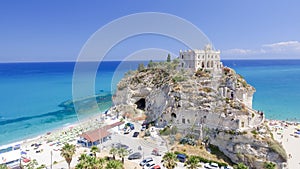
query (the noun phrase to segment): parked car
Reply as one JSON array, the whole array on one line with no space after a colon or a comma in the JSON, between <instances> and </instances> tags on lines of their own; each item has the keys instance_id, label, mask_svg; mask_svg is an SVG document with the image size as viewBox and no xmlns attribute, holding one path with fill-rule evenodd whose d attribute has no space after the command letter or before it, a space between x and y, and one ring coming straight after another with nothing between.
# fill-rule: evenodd
<instances>
[{"instance_id":1,"label":"parked car","mask_svg":"<svg viewBox=\"0 0 300 169\"><path fill-rule=\"evenodd\" d=\"M132 130L134 130L135 126L134 128L134 124L130 123L126 123L124 130L127 130L125 129L130 128Z\"/></svg>"},{"instance_id":2,"label":"parked car","mask_svg":"<svg viewBox=\"0 0 300 169\"><path fill-rule=\"evenodd\" d=\"M131 131L130 127L129 129L128 127L124 132L124 134L129 134Z\"/></svg>"},{"instance_id":3,"label":"parked car","mask_svg":"<svg viewBox=\"0 0 300 169\"><path fill-rule=\"evenodd\" d=\"M118 143L114 144L116 145L113 144L113 148L114 147L118 149L121 148L128 149L130 147L124 144Z\"/></svg>"},{"instance_id":4,"label":"parked car","mask_svg":"<svg viewBox=\"0 0 300 169\"><path fill-rule=\"evenodd\" d=\"M146 130L146 125L142 125L141 131L142 131Z\"/></svg>"},{"instance_id":5,"label":"parked car","mask_svg":"<svg viewBox=\"0 0 300 169\"><path fill-rule=\"evenodd\" d=\"M139 132L134 132L133 137L137 137L139 134Z\"/></svg>"},{"instance_id":6,"label":"parked car","mask_svg":"<svg viewBox=\"0 0 300 169\"><path fill-rule=\"evenodd\" d=\"M155 166L155 162L154 161L150 161L144 165L143 168L144 169L150 169Z\"/></svg>"},{"instance_id":7,"label":"parked car","mask_svg":"<svg viewBox=\"0 0 300 169\"><path fill-rule=\"evenodd\" d=\"M210 169L219 169L219 168L218 164L214 163L206 163L204 166L205 168Z\"/></svg>"},{"instance_id":8,"label":"parked car","mask_svg":"<svg viewBox=\"0 0 300 169\"><path fill-rule=\"evenodd\" d=\"M149 162L153 161L153 158L151 157L147 157L149 158L146 158L140 162L140 166L143 166Z\"/></svg>"},{"instance_id":9,"label":"parked car","mask_svg":"<svg viewBox=\"0 0 300 169\"><path fill-rule=\"evenodd\" d=\"M135 152L137 153L134 153L128 156L128 160L141 159L142 158L142 154L139 152Z\"/></svg>"},{"instance_id":10,"label":"parked car","mask_svg":"<svg viewBox=\"0 0 300 169\"><path fill-rule=\"evenodd\" d=\"M162 168L158 165L156 165L151 168L152 169L160 169Z\"/></svg>"},{"instance_id":11,"label":"parked car","mask_svg":"<svg viewBox=\"0 0 300 169\"><path fill-rule=\"evenodd\" d=\"M157 156L161 156L160 152L159 154L159 149L157 148L155 148L153 149L151 154Z\"/></svg>"},{"instance_id":12,"label":"parked car","mask_svg":"<svg viewBox=\"0 0 300 169\"><path fill-rule=\"evenodd\" d=\"M186 155L182 154L178 154L177 157L178 160L183 163L186 161Z\"/></svg>"}]
</instances>

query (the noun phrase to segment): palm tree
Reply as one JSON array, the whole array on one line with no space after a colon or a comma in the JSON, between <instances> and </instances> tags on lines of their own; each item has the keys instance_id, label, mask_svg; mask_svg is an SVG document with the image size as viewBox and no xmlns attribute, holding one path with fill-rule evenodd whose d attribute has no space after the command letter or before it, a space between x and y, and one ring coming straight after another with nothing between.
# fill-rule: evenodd
<instances>
[{"instance_id":1,"label":"palm tree","mask_svg":"<svg viewBox=\"0 0 300 169\"><path fill-rule=\"evenodd\" d=\"M96 167L99 169L105 168L104 167L106 160L103 158L97 158L96 161Z\"/></svg>"},{"instance_id":2,"label":"palm tree","mask_svg":"<svg viewBox=\"0 0 300 169\"><path fill-rule=\"evenodd\" d=\"M65 159L68 164L68 168L70 169L70 164L72 160L72 158L75 153L76 149L75 145L70 144L68 143L64 143L66 144L62 147L61 152L61 154L60 155L65 158Z\"/></svg>"},{"instance_id":3,"label":"palm tree","mask_svg":"<svg viewBox=\"0 0 300 169\"><path fill-rule=\"evenodd\" d=\"M26 166L27 169L35 169L38 164L37 160L35 159L33 159L33 160L29 162Z\"/></svg>"},{"instance_id":4,"label":"palm tree","mask_svg":"<svg viewBox=\"0 0 300 169\"><path fill-rule=\"evenodd\" d=\"M198 160L200 159L195 156L190 156L186 162L185 161L185 165L186 165L188 169L197 169L197 167L201 167L202 166L198 163L201 162Z\"/></svg>"},{"instance_id":5,"label":"palm tree","mask_svg":"<svg viewBox=\"0 0 300 169\"><path fill-rule=\"evenodd\" d=\"M115 160L115 157L118 152L118 149L117 149L113 147L114 148L111 148L109 153L113 155L113 159Z\"/></svg>"},{"instance_id":6,"label":"palm tree","mask_svg":"<svg viewBox=\"0 0 300 169\"><path fill-rule=\"evenodd\" d=\"M0 169L7 169L9 168L5 165L4 164L0 164Z\"/></svg>"},{"instance_id":7,"label":"palm tree","mask_svg":"<svg viewBox=\"0 0 300 169\"><path fill-rule=\"evenodd\" d=\"M92 156L90 156L85 154L81 154L81 156L79 158L79 163L74 167L77 169L103 169L106 161L104 158L99 158Z\"/></svg>"},{"instance_id":8,"label":"palm tree","mask_svg":"<svg viewBox=\"0 0 300 169\"><path fill-rule=\"evenodd\" d=\"M116 160L110 160L107 164L105 168L106 169L123 169L124 167L122 163L120 161Z\"/></svg>"},{"instance_id":9,"label":"palm tree","mask_svg":"<svg viewBox=\"0 0 300 169\"><path fill-rule=\"evenodd\" d=\"M121 159L122 157L122 162L124 165L124 157L128 155L130 153L124 148L119 148L118 150L118 154Z\"/></svg>"},{"instance_id":10,"label":"palm tree","mask_svg":"<svg viewBox=\"0 0 300 169\"><path fill-rule=\"evenodd\" d=\"M95 158L96 156L96 152L100 151L98 150L100 149L96 146L92 146L90 151L94 154Z\"/></svg>"},{"instance_id":11,"label":"palm tree","mask_svg":"<svg viewBox=\"0 0 300 169\"><path fill-rule=\"evenodd\" d=\"M89 159L90 156L86 155L88 154L81 154L81 156L79 158L79 163L74 167L77 169L83 169L88 168L88 165L90 164L88 164L90 160Z\"/></svg>"},{"instance_id":12,"label":"palm tree","mask_svg":"<svg viewBox=\"0 0 300 169\"><path fill-rule=\"evenodd\" d=\"M163 157L163 166L167 168L168 169L174 169L177 165L176 160L177 162L177 159L176 154L175 154L171 152L167 152Z\"/></svg>"}]
</instances>

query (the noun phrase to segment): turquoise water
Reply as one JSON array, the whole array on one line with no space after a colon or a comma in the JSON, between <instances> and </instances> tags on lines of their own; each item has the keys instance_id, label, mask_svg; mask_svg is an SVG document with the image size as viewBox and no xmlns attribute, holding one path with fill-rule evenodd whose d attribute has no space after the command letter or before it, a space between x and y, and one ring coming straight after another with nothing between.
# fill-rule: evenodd
<instances>
[{"instance_id":1,"label":"turquoise water","mask_svg":"<svg viewBox=\"0 0 300 169\"><path fill-rule=\"evenodd\" d=\"M77 120L77 115L74 111L64 110L59 104L72 98L72 74L75 63L10 63L8 64L0 64L0 145L39 135L47 132L59 127L69 125ZM247 80L257 90L254 96L253 108L264 111L268 118L299 121L300 109L300 60L283 60L238 61L224 60L223 64L233 68ZM95 93L104 95L113 93L116 85L126 71L137 68L138 62L122 62L102 62L99 68L96 80ZM107 101L101 105L103 111L113 103Z\"/></svg>"},{"instance_id":2,"label":"turquoise water","mask_svg":"<svg viewBox=\"0 0 300 169\"><path fill-rule=\"evenodd\" d=\"M249 60L245 61L224 61L224 64L229 66L233 68L246 79L248 83L249 83L257 89L254 95L253 104L253 109L261 110L265 112L267 118L274 119L286 120L295 121L300 121L300 60L262 60L258 61Z\"/></svg>"}]
</instances>

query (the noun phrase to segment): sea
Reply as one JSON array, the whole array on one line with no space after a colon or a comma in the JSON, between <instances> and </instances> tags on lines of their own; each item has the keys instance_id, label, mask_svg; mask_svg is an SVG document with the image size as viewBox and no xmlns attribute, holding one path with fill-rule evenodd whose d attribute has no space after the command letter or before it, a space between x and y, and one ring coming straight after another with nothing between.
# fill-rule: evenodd
<instances>
[{"instance_id":1,"label":"sea","mask_svg":"<svg viewBox=\"0 0 300 169\"><path fill-rule=\"evenodd\" d=\"M51 62L47 63L0 63L0 146L10 143L38 136L59 128L70 125L78 121L78 116L76 112L61 106L65 102L72 100L73 93L72 89L73 85L72 81L75 62ZM233 68L236 72L242 75L248 83L255 87L256 91L253 100L253 108L264 112L267 118L272 119L295 121L300 121L300 60L223 60L223 65ZM118 81L123 77L125 73L131 70L135 70L140 62L136 61L128 61L124 62L118 61L105 61L100 63L94 81L95 85L94 94L102 96L109 96L115 92ZM102 104L100 98L99 111L103 112L109 108L112 104L111 100L104 99ZM87 118L99 112L86 113ZM87 62L83 64L96 64Z\"/></svg>"}]
</instances>

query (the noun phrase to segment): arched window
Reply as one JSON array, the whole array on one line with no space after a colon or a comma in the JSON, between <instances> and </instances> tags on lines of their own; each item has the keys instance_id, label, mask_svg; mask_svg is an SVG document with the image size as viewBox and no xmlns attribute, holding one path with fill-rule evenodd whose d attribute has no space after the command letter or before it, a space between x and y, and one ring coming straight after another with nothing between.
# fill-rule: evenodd
<instances>
[{"instance_id":1,"label":"arched window","mask_svg":"<svg viewBox=\"0 0 300 169\"><path fill-rule=\"evenodd\" d=\"M203 61L202 64L202 68L206 67L205 66Z\"/></svg>"},{"instance_id":2,"label":"arched window","mask_svg":"<svg viewBox=\"0 0 300 169\"><path fill-rule=\"evenodd\" d=\"M207 68L211 67L209 65L209 61L207 61Z\"/></svg>"},{"instance_id":3,"label":"arched window","mask_svg":"<svg viewBox=\"0 0 300 169\"><path fill-rule=\"evenodd\" d=\"M182 60L184 57L182 53L182 55Z\"/></svg>"},{"instance_id":4,"label":"arched window","mask_svg":"<svg viewBox=\"0 0 300 169\"><path fill-rule=\"evenodd\" d=\"M211 67L215 67L213 65L213 61L211 61Z\"/></svg>"}]
</instances>

